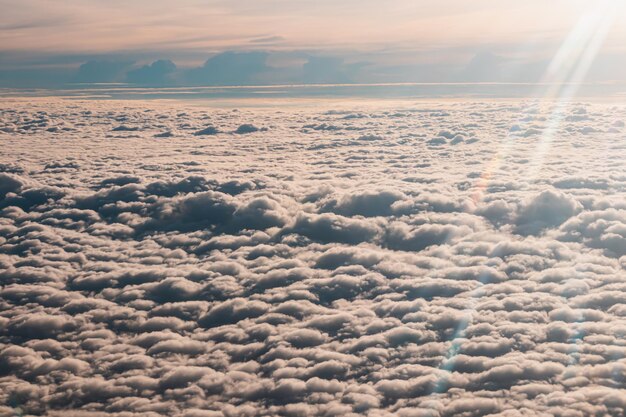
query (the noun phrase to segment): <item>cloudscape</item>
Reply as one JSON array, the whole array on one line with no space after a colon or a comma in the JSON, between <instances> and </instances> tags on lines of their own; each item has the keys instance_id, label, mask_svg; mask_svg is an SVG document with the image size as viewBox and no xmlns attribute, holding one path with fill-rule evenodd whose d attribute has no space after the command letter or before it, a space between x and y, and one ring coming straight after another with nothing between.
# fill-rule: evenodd
<instances>
[{"instance_id":1,"label":"cloudscape","mask_svg":"<svg viewBox=\"0 0 626 417\"><path fill-rule=\"evenodd\" d=\"M626 135L624 6L621 1L355 1L82 1L0 0L0 303L0 416L137 417L339 416L422 417L624 416L626 408Z\"/></svg>"}]
</instances>

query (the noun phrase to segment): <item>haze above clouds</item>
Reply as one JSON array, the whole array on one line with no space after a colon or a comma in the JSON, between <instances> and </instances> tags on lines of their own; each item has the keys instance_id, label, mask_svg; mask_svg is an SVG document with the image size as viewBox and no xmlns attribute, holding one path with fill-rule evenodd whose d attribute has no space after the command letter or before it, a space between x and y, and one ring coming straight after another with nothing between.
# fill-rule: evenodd
<instances>
[{"instance_id":1,"label":"haze above clouds","mask_svg":"<svg viewBox=\"0 0 626 417\"><path fill-rule=\"evenodd\" d=\"M611 24L626 17L621 2L613 0L594 1L474 1L448 0L436 2L392 1L293 1L277 0L266 2L184 0L173 5L167 1L78 1L2 0L0 22L0 85L4 87L55 87L76 83L120 82L149 86L246 84L420 82L475 82L480 81L535 82L542 81L553 60L570 40L584 47L599 32L607 30L586 81L623 81L625 32L623 26ZM233 66L241 71L232 74Z\"/></svg>"}]
</instances>

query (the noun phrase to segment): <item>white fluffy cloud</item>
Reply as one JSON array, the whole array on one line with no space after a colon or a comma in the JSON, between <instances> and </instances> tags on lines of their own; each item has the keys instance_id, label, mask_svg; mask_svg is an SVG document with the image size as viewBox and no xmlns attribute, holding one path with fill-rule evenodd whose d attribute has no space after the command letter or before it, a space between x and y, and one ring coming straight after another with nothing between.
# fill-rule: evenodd
<instances>
[{"instance_id":1,"label":"white fluffy cloud","mask_svg":"<svg viewBox=\"0 0 626 417\"><path fill-rule=\"evenodd\" d=\"M0 164L0 414L102 416L184 416L311 415L424 416L621 415L624 405L624 335L626 327L626 219L623 129L624 108L599 104L577 106L556 132L547 153L542 131L550 122L550 105L490 102L401 105L389 102L338 109L319 108L218 110L150 103L48 101L4 103L0 113L3 148ZM213 125L211 134L196 134Z\"/></svg>"}]
</instances>

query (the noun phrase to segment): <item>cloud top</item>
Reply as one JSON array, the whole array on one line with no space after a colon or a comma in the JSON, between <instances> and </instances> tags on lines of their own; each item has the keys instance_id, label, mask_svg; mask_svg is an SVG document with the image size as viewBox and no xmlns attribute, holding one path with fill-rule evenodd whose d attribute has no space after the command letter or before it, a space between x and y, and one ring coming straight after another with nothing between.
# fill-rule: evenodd
<instances>
[{"instance_id":1,"label":"cloud top","mask_svg":"<svg viewBox=\"0 0 626 417\"><path fill-rule=\"evenodd\" d=\"M581 104L567 108L546 155L536 156L554 111L553 104L506 101L415 103L380 102L290 107L223 109L160 102L136 101L17 100L0 105L0 135L6 150L0 159L0 414L92 416L185 416L310 415L423 416L620 415L624 407L622 338L625 321L626 209L623 199L626 177L620 174L626 150L622 142L625 107L613 104ZM165 62L144 71L173 68Z\"/></svg>"}]
</instances>

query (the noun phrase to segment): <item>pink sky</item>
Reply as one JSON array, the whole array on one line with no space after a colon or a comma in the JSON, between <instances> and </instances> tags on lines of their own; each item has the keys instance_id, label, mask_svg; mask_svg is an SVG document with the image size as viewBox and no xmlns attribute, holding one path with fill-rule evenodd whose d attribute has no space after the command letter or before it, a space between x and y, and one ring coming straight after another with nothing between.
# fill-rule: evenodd
<instances>
[{"instance_id":1,"label":"pink sky","mask_svg":"<svg viewBox=\"0 0 626 417\"><path fill-rule=\"evenodd\" d=\"M227 49L345 49L365 51L394 49L399 50L421 50L475 46L506 46L521 50L532 48L540 54L543 47L560 43L584 15L602 3L577 0L532 0L522 1L500 0L452 0L430 1L398 0L385 1L359 0L330 1L274 0L262 1L182 0L174 2L161 0L70 0L62 1L40 0L1 0L0 31L0 51L75 53L108 53L125 51L150 50L217 51ZM624 29L614 28L607 40L607 45L622 48L624 38Z\"/></svg>"}]
</instances>

